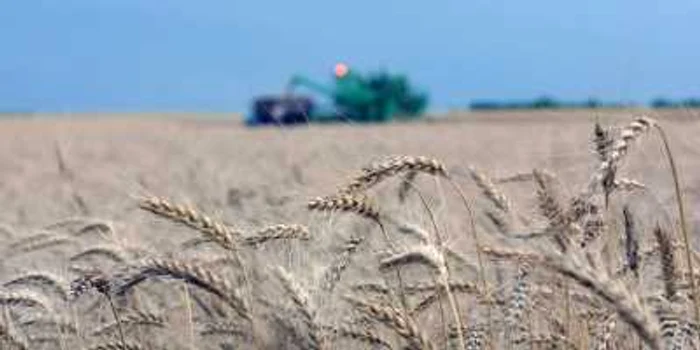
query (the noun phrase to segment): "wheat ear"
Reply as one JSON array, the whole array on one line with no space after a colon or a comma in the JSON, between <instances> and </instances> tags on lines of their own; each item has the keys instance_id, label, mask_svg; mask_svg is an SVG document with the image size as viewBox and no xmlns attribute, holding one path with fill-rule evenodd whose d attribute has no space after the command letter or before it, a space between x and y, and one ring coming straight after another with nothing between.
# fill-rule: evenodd
<instances>
[{"instance_id":1,"label":"wheat ear","mask_svg":"<svg viewBox=\"0 0 700 350\"><path fill-rule=\"evenodd\" d=\"M67 300L69 292L67 286L67 282L60 276L45 272L40 272L30 272L17 276L3 284L4 287L8 288L16 286L31 285L36 285L49 290L53 292L59 296L61 300Z\"/></svg>"},{"instance_id":2,"label":"wheat ear","mask_svg":"<svg viewBox=\"0 0 700 350\"><path fill-rule=\"evenodd\" d=\"M89 347L88 350L142 350L145 348L138 343L134 342L123 343L117 342L106 342L100 344Z\"/></svg>"},{"instance_id":3,"label":"wheat ear","mask_svg":"<svg viewBox=\"0 0 700 350\"><path fill-rule=\"evenodd\" d=\"M499 190L489 178L483 173L479 171L474 167L470 167L469 170L471 177L482 192L496 207L505 212L509 212L511 206L507 198L503 192Z\"/></svg>"},{"instance_id":4,"label":"wheat ear","mask_svg":"<svg viewBox=\"0 0 700 350\"><path fill-rule=\"evenodd\" d=\"M634 219L628 206L623 207L624 230L625 236L625 251L626 265L635 275L635 277L638 277L639 271L639 238Z\"/></svg>"},{"instance_id":5,"label":"wheat ear","mask_svg":"<svg viewBox=\"0 0 700 350\"><path fill-rule=\"evenodd\" d=\"M122 326L135 325L144 325L157 327L161 328L165 327L166 319L161 315L141 310L133 310L120 315L120 321ZM110 332L119 326L117 323L109 323L98 327L92 331L92 335L101 335Z\"/></svg>"},{"instance_id":6,"label":"wheat ear","mask_svg":"<svg viewBox=\"0 0 700 350\"><path fill-rule=\"evenodd\" d=\"M567 251L569 244L569 240L564 229L569 225L570 221L557 197L555 190L550 178L546 176L538 170L533 170L533 174L537 188L537 197L541 213L548 220L548 227L546 231L553 232L553 238L560 251Z\"/></svg>"},{"instance_id":7,"label":"wheat ear","mask_svg":"<svg viewBox=\"0 0 700 350\"><path fill-rule=\"evenodd\" d=\"M651 127L657 123L654 120L644 116L637 118L632 122L621 130L620 135L620 139L614 142L605 159L601 163L590 185L591 194L597 185L602 185L605 195L607 205L608 199L614 188L616 174L618 166L620 162L628 152L631 145L643 135L649 131Z\"/></svg>"},{"instance_id":8,"label":"wheat ear","mask_svg":"<svg viewBox=\"0 0 700 350\"><path fill-rule=\"evenodd\" d=\"M357 250L360 244L364 242L364 238L351 238L346 241L342 251L339 256L327 269L324 274L323 280L321 288L325 291L332 292L340 278L342 274L349 265L352 257Z\"/></svg>"},{"instance_id":9,"label":"wheat ear","mask_svg":"<svg viewBox=\"0 0 700 350\"><path fill-rule=\"evenodd\" d=\"M324 211L338 211L355 213L360 216L370 220L377 224L391 251L395 251L396 249L392 240L389 236L381 220L379 211L373 203L366 197L353 194L344 194L342 193L336 196L324 197L319 197L308 202L307 207L309 210ZM399 293L401 297L403 305L407 306L403 290L403 280L399 269L397 267L396 272L399 285Z\"/></svg>"},{"instance_id":10,"label":"wheat ear","mask_svg":"<svg viewBox=\"0 0 700 350\"><path fill-rule=\"evenodd\" d=\"M338 327L326 327L329 332L337 336L351 339L359 341L373 346L373 348L377 347L381 348L392 349L391 345L377 334L369 330L365 329L358 329L354 327L342 325Z\"/></svg>"},{"instance_id":11,"label":"wheat ear","mask_svg":"<svg viewBox=\"0 0 700 350\"><path fill-rule=\"evenodd\" d=\"M672 301L676 294L676 287L675 283L676 277L676 270L674 249L671 244L671 240L667 232L664 231L658 224L654 230L654 235L657 241L661 259L661 263L662 277L664 282L665 298Z\"/></svg>"},{"instance_id":12,"label":"wheat ear","mask_svg":"<svg viewBox=\"0 0 700 350\"><path fill-rule=\"evenodd\" d=\"M47 232L42 232L19 240L10 244L5 253L7 257L12 257L61 245L70 244L75 244L76 242L73 238L65 235Z\"/></svg>"},{"instance_id":13,"label":"wheat ear","mask_svg":"<svg viewBox=\"0 0 700 350\"><path fill-rule=\"evenodd\" d=\"M143 261L135 267L137 272L118 276L114 281L110 281L114 294L123 294L140 283L150 278L158 276L168 276L176 279L180 279L186 282L210 293L218 297L229 305L243 318L250 321L251 317L248 308L246 304L228 280L201 266L195 263L183 261L151 258Z\"/></svg>"},{"instance_id":14,"label":"wheat ear","mask_svg":"<svg viewBox=\"0 0 700 350\"><path fill-rule=\"evenodd\" d=\"M228 250L236 250L236 240L241 234L237 231L233 230L226 225L213 219L191 207L172 203L165 199L154 197L141 199L139 206L143 209L150 212L178 223L181 223L202 233L223 247Z\"/></svg>"},{"instance_id":15,"label":"wheat ear","mask_svg":"<svg viewBox=\"0 0 700 350\"><path fill-rule=\"evenodd\" d=\"M243 240L246 245L258 246L266 242L274 240L291 239L307 240L310 239L309 229L304 226L295 224L288 225L286 224L279 224L266 227L260 230L253 236L245 237Z\"/></svg>"},{"instance_id":16,"label":"wheat ear","mask_svg":"<svg viewBox=\"0 0 700 350\"><path fill-rule=\"evenodd\" d=\"M506 314L507 331L506 338L509 344L521 344L526 342L524 332L525 326L523 323L523 315L528 303L528 283L527 279L529 272L527 265L519 264L515 284L512 291L512 294Z\"/></svg>"},{"instance_id":17,"label":"wheat ear","mask_svg":"<svg viewBox=\"0 0 700 350\"><path fill-rule=\"evenodd\" d=\"M387 326L393 330L408 343L408 348L412 350L432 350L434 347L422 332L411 317L407 315L399 309L391 306L384 306L370 303L351 297L345 298L358 310L370 317Z\"/></svg>"},{"instance_id":18,"label":"wheat ear","mask_svg":"<svg viewBox=\"0 0 700 350\"><path fill-rule=\"evenodd\" d=\"M426 173L432 175L439 175L446 176L447 172L445 166L439 161L435 159L422 156L394 156L383 160L364 168L362 172L351 180L348 184L339 190L340 193L356 193L367 190L384 180L402 173L419 172Z\"/></svg>"},{"instance_id":19,"label":"wheat ear","mask_svg":"<svg viewBox=\"0 0 700 350\"><path fill-rule=\"evenodd\" d=\"M173 221L179 223L183 224L200 232L207 238L212 240L225 249L232 252L237 261L241 267L245 286L251 307L252 307L252 294L248 269L238 251L238 247L237 240L244 235L240 232L231 228L223 223L213 219L189 206L173 204L166 200L156 197L143 198L140 202L140 207L145 210ZM253 326L255 328L254 320L250 319Z\"/></svg>"},{"instance_id":20,"label":"wheat ear","mask_svg":"<svg viewBox=\"0 0 700 350\"><path fill-rule=\"evenodd\" d=\"M347 194L341 194L337 196L321 197L313 199L307 203L307 207L309 210L320 211L337 211L354 213L371 220L376 221L379 219L379 210L366 198L359 196Z\"/></svg>"},{"instance_id":21,"label":"wheat ear","mask_svg":"<svg viewBox=\"0 0 700 350\"><path fill-rule=\"evenodd\" d=\"M234 322L222 321L215 321L211 322L207 322L200 325L199 334L204 336L209 335L231 335L244 336L245 332L240 325Z\"/></svg>"},{"instance_id":22,"label":"wheat ear","mask_svg":"<svg viewBox=\"0 0 700 350\"><path fill-rule=\"evenodd\" d=\"M293 276L282 267L278 267L275 271L282 282L287 293L292 300L297 310L303 317L304 322L308 330L309 346L310 349L320 350L326 348L323 335L321 332L321 328L317 321L315 313L310 304L309 296L303 288L297 284Z\"/></svg>"},{"instance_id":23,"label":"wheat ear","mask_svg":"<svg viewBox=\"0 0 700 350\"><path fill-rule=\"evenodd\" d=\"M52 308L50 302L41 294L28 290L22 290L18 291L0 291L0 306L23 307L32 308L36 307L41 309L50 311Z\"/></svg>"},{"instance_id":24,"label":"wheat ear","mask_svg":"<svg viewBox=\"0 0 700 350\"><path fill-rule=\"evenodd\" d=\"M608 158L613 145L614 141L610 132L607 128L603 128L597 120L594 126L594 133L593 140L594 150L598 157L601 162L605 162Z\"/></svg>"}]
</instances>

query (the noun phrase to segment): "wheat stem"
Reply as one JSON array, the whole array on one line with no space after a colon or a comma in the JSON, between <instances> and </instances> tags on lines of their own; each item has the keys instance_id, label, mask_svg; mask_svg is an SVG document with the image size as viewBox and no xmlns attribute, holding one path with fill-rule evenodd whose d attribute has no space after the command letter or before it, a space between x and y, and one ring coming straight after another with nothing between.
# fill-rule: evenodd
<instances>
[{"instance_id":1,"label":"wheat stem","mask_svg":"<svg viewBox=\"0 0 700 350\"><path fill-rule=\"evenodd\" d=\"M658 123L654 123L654 126L661 138L671 171L674 184L675 196L680 222L680 227L684 242L684 244L686 259L689 271L693 276L694 266L692 260L692 256L688 229L688 225L685 214L684 203L680 186L680 182L676 164L665 132ZM693 300L695 320L696 324L700 324L700 303L696 282L694 278L690 278L690 283Z\"/></svg>"},{"instance_id":2,"label":"wheat stem","mask_svg":"<svg viewBox=\"0 0 700 350\"><path fill-rule=\"evenodd\" d=\"M476 227L473 210L460 186L450 177L447 177L448 183L454 188L461 200L469 216L469 224L476 251L479 271L479 277L482 287L483 293L486 295L490 295L486 281L485 272L481 251L481 246ZM491 303L487 301L487 319L489 339L489 347L493 347L495 341L493 332Z\"/></svg>"},{"instance_id":3,"label":"wheat stem","mask_svg":"<svg viewBox=\"0 0 700 350\"><path fill-rule=\"evenodd\" d=\"M118 330L120 339L122 346L122 348L127 349L127 343L126 343L124 334L123 329L120 318L115 306L111 297L108 293L103 293L103 294L107 299L108 300L111 311L113 314Z\"/></svg>"},{"instance_id":4,"label":"wheat stem","mask_svg":"<svg viewBox=\"0 0 700 350\"><path fill-rule=\"evenodd\" d=\"M450 288L450 274L448 265L443 258L444 266L444 273L441 273L439 277L444 288L453 316L456 325L457 339L458 344L461 349L466 349L464 341L464 336L462 330L463 326L461 320L459 307ZM439 228L436 221L435 216L422 193L416 189L416 192L420 198L421 202L428 214L434 229L437 243L442 255L443 244L444 246L444 240L439 231Z\"/></svg>"}]
</instances>

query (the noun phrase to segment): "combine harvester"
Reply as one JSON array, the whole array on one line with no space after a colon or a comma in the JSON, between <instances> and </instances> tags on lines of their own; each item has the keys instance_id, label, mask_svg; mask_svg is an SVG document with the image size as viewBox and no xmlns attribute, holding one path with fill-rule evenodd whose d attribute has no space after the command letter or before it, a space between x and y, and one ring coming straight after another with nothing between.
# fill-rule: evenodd
<instances>
[{"instance_id":1,"label":"combine harvester","mask_svg":"<svg viewBox=\"0 0 700 350\"><path fill-rule=\"evenodd\" d=\"M308 123L333 122L369 123L386 122L393 120L409 120L421 118L428 104L428 98L426 94L413 91L406 77L402 75L393 75L383 72L363 76L349 69L345 64L339 63L334 68L334 84L329 87L299 75L293 76L288 83L286 91L281 95L259 97L253 101L251 114L247 116L245 121L248 126L267 125L284 125ZM309 96L294 93L297 87L304 87L331 100L331 105L319 105Z\"/></svg>"}]
</instances>

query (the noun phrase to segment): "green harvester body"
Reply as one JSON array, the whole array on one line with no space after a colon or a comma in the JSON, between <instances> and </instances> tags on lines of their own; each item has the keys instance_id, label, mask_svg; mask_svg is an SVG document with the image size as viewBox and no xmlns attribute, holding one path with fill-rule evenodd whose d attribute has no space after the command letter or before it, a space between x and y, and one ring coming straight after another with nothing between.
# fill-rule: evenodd
<instances>
[{"instance_id":1,"label":"green harvester body","mask_svg":"<svg viewBox=\"0 0 700 350\"><path fill-rule=\"evenodd\" d=\"M295 75L289 80L285 93L280 96L270 96L258 98L253 105L253 110L247 122L252 125L265 124L292 124L308 122L354 122L358 123L377 122L385 122L393 120L407 120L421 118L426 109L429 100L426 94L414 91L405 75L392 75L383 71L365 76L348 69L343 65L338 65L336 69L333 83L327 85L317 82L302 75ZM298 95L296 91L302 88L322 96L328 101L325 105L320 105L306 95Z\"/></svg>"}]
</instances>

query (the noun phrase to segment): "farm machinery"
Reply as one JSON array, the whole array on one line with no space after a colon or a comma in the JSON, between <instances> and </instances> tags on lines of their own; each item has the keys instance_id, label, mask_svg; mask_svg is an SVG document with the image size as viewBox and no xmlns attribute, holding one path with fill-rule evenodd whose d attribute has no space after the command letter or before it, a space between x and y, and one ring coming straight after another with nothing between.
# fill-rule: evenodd
<instances>
[{"instance_id":1,"label":"farm machinery","mask_svg":"<svg viewBox=\"0 0 700 350\"><path fill-rule=\"evenodd\" d=\"M264 125L269 124L282 125L321 122L337 122L341 121L362 123L375 122L386 122L392 120L407 120L420 118L426 109L428 98L426 94L414 91L405 76L389 74L383 71L365 76L349 69L347 65L340 63L334 67L332 84L326 85L300 75L295 75L291 77L283 94L257 97L253 102L251 112L246 119L246 125ZM329 99L330 104L319 104L309 95L296 93L297 88L304 88Z\"/></svg>"}]
</instances>

